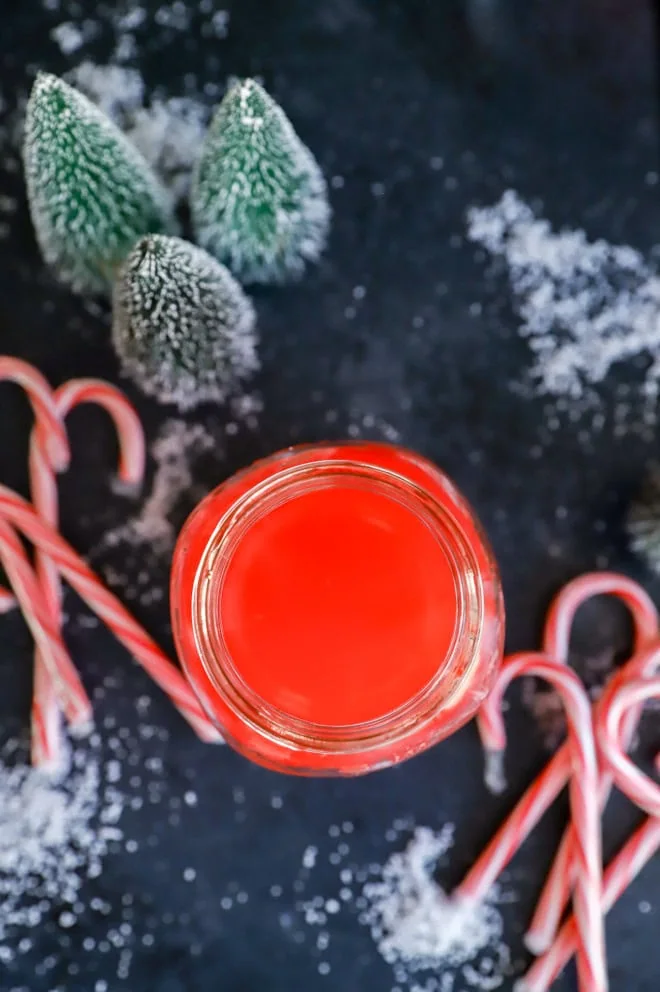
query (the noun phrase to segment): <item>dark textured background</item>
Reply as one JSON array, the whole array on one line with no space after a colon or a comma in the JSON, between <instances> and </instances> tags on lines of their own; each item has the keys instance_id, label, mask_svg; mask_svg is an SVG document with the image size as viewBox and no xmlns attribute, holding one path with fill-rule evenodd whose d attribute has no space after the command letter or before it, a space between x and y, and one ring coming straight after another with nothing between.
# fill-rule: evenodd
<instances>
[{"instance_id":1,"label":"dark textured background","mask_svg":"<svg viewBox=\"0 0 660 992\"><path fill-rule=\"evenodd\" d=\"M544 404L515 395L508 383L529 365L528 347L518 338L506 275L485 279L485 267L463 236L468 205L494 203L508 186L541 207L554 226L585 227L589 234L652 252L660 224L657 190L645 177L658 168L654 28L651 9L640 0L236 0L226 41L201 39L201 13L186 36L147 23L139 36L139 67L149 85L180 92L186 72L223 83L228 74L261 74L329 175L342 175L344 188L331 190L335 223L324 263L296 287L256 294L265 363L258 385L265 403L258 430L231 437L225 461L195 481L209 485L255 457L292 442L340 436L369 413L398 429L400 437L447 469L479 511L501 564L507 604L509 649L534 646L547 600L560 584L582 570L606 564L648 581L625 549L620 513L657 443L638 435L614 436L612 387L604 386L605 425L582 441L567 418L551 433L544 422ZM173 791L192 780L201 800L182 828L168 827L158 806L124 816L128 836L158 835L158 851L147 857L111 853L98 886L114 907L125 890L135 895L135 933L143 926L156 937L154 947L136 941L131 979L122 983L108 962L80 952L80 940L96 926L93 915L65 936L52 924L0 982L0 990L24 985L34 992L89 990L103 977L112 992L257 992L390 990L396 983L365 928L344 912L326 953L314 949L314 932L281 925L288 911L296 919L294 882L306 844L318 844L319 865L310 894L335 894L337 869L327 864L328 825L352 820L351 861L384 861L393 847L383 837L394 818L408 815L435 828L451 819L459 832L445 884L454 883L491 834L516 791L496 800L482 789L480 750L473 727L408 765L358 782L286 780L248 765L229 751L199 746L165 701L156 702L156 717L172 731L164 756ZM0 242L0 350L32 360L55 383L76 374L118 378L105 320L95 318L43 271L27 219L20 174L2 170L0 184L22 203L8 239ZM115 447L102 415L72 416L77 468L63 481L63 532L83 553L132 508L108 497L105 483ZM660 974L657 940L660 864L656 858L607 921L614 992L657 992ZM62 73L73 64L48 38L49 29L63 20L97 17L102 8L86 1L52 13L27 0L0 32L0 83L9 121L16 94L27 90L35 67ZM521 901L506 909L508 941L519 969L524 960L519 936L551 853L563 811L557 810L528 843L512 874ZM2 619L0 712L28 718L30 644L18 618ZM1 479L24 490L28 411L17 391L0 390ZM117 662L127 667L127 693L137 695L146 683L107 634L78 631L71 642L91 687ZM520 788L545 760L537 730L513 692L512 724L511 779ZM606 820L609 848L624 836L634 814L617 802ZM168 413L131 391L152 439ZM250 894L247 905L222 913L217 896L233 881ZM164 644L169 636L165 608L137 611ZM112 41L102 34L84 53L100 64L107 60ZM129 699L113 702L118 720L135 725L135 710ZM588 618L595 628L610 621L611 605L600 603ZM198 884L177 881L190 863L198 867ZM33 969L50 952L56 956L47 976ZM364 285L367 297L354 305L352 289ZM237 787L246 793L240 812L232 797ZM638 913L641 898L652 902L653 913ZM285 890L277 901L268 894L274 882ZM445 160L442 172L430 168L433 155ZM331 963L330 975L318 975L319 960ZM575 988L571 972L556 989ZM480 317L468 311L474 301L484 305ZM384 196L373 196L373 183L383 183Z\"/></svg>"}]
</instances>

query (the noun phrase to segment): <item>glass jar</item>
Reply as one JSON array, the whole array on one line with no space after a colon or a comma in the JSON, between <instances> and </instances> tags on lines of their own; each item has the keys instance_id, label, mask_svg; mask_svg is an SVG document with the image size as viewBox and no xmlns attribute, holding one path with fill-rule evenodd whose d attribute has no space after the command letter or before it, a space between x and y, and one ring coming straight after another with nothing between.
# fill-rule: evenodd
<instances>
[{"instance_id":1,"label":"glass jar","mask_svg":"<svg viewBox=\"0 0 660 992\"><path fill-rule=\"evenodd\" d=\"M174 635L181 663L202 704L230 744L251 760L275 770L300 775L358 775L411 758L457 730L473 716L489 690L502 657L504 621L501 588L496 565L475 516L449 479L427 460L399 447L369 442L301 446L280 452L233 476L207 496L188 519L176 545L171 580L171 604Z\"/></svg>"}]
</instances>

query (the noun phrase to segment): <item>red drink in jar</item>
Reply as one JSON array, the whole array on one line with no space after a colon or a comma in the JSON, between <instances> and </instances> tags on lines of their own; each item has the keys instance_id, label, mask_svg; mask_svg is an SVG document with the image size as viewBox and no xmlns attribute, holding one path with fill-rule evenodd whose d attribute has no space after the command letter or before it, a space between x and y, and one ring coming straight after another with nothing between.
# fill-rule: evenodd
<instances>
[{"instance_id":1,"label":"red drink in jar","mask_svg":"<svg viewBox=\"0 0 660 992\"><path fill-rule=\"evenodd\" d=\"M230 743L251 760L284 773L315 775L356 775L394 764L423 751L470 720L488 691L503 655L503 612L500 582L494 560L472 511L446 476L424 458L398 447L368 442L314 445L286 450L251 466L217 488L196 508L183 529L175 551L171 585L173 627L179 656L193 688Z\"/></svg>"}]
</instances>

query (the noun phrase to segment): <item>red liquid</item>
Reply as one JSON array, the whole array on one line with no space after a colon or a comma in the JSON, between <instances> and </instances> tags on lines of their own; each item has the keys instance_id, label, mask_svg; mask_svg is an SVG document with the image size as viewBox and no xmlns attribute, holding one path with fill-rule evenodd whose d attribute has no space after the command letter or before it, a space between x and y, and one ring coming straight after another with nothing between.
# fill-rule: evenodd
<instances>
[{"instance_id":1,"label":"red liquid","mask_svg":"<svg viewBox=\"0 0 660 992\"><path fill-rule=\"evenodd\" d=\"M385 495L357 489L332 487L300 495L269 513L249 528L229 563L220 608L226 643L239 675L259 696L294 717L329 726L361 723L381 717L413 698L437 672L450 646L455 625L456 597L453 574L444 551L428 527L406 507Z\"/></svg>"},{"instance_id":2,"label":"red liquid","mask_svg":"<svg viewBox=\"0 0 660 992\"><path fill-rule=\"evenodd\" d=\"M243 754L268 767L296 774L357 775L410 758L455 731L474 715L493 680L502 655L503 613L497 569L471 510L449 480L435 466L410 451L382 444L322 444L280 452L231 478L203 500L186 523L176 547L171 577L171 610L177 651L193 688L230 743Z\"/></svg>"}]
</instances>

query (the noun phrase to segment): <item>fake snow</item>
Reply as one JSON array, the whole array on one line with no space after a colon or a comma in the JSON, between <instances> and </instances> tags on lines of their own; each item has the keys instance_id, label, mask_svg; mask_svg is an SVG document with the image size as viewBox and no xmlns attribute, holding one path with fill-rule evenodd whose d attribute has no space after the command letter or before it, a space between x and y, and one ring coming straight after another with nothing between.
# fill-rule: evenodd
<instances>
[{"instance_id":1,"label":"fake snow","mask_svg":"<svg viewBox=\"0 0 660 992\"><path fill-rule=\"evenodd\" d=\"M107 532L91 554L92 561L101 560L100 569L105 580L115 589L120 589L126 599L135 600L146 606L162 601L167 579L163 566L168 563L175 541L180 520L174 518L183 500L192 507L206 493L194 481L194 466L200 458L209 453L222 454L219 440L200 424L171 419L164 423L149 451L154 467L150 488L137 515ZM117 548L118 561L108 552Z\"/></svg>"},{"instance_id":2,"label":"fake snow","mask_svg":"<svg viewBox=\"0 0 660 992\"><path fill-rule=\"evenodd\" d=\"M612 368L623 363L643 365L641 388L647 422L655 422L660 380L660 276L634 247L590 239L582 229L554 231L548 221L540 217L511 189L492 207L472 207L467 214L468 237L506 264L516 309L521 319L518 332L528 341L533 358L530 377L535 393L565 398L578 409L598 403L597 387L605 381Z\"/></svg>"},{"instance_id":3,"label":"fake snow","mask_svg":"<svg viewBox=\"0 0 660 992\"><path fill-rule=\"evenodd\" d=\"M140 514L123 527L133 534L137 544L147 544L164 553L171 550L175 537L174 529L169 519L169 515L179 499L192 486L191 460L215 447L215 439L200 425L177 420L167 420L149 451L156 465L151 491L143 504Z\"/></svg>"}]
</instances>

